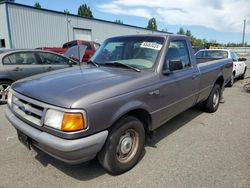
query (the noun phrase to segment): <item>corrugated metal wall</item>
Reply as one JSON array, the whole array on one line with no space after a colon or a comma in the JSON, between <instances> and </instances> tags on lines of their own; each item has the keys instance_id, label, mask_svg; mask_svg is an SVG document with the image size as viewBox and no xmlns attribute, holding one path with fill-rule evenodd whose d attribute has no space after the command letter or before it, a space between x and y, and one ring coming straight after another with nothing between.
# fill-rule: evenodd
<instances>
[{"instance_id":1,"label":"corrugated metal wall","mask_svg":"<svg viewBox=\"0 0 250 188\"><path fill-rule=\"evenodd\" d=\"M11 32L12 42L13 48L32 48L49 46L50 47L60 47L64 43L69 40L73 40L73 29L76 28L87 29L91 30L92 35L91 37L93 41L102 42L107 38L113 36L121 35L130 34L152 33L152 31L141 28L133 27L106 22L98 20L88 19L70 15L68 17L64 14L43 10L36 9L24 6L21 6L13 4L7 4L9 12L10 28ZM67 33L67 24L68 28L69 33Z\"/></svg>"},{"instance_id":2,"label":"corrugated metal wall","mask_svg":"<svg viewBox=\"0 0 250 188\"><path fill-rule=\"evenodd\" d=\"M66 19L60 15L51 12L47 12L35 9L27 8L25 7L8 4L10 27L12 39L12 44L13 48L33 48L45 46L61 46L63 42L67 40L66 27Z\"/></svg>"},{"instance_id":3,"label":"corrugated metal wall","mask_svg":"<svg viewBox=\"0 0 250 188\"><path fill-rule=\"evenodd\" d=\"M4 39L5 41L6 48L10 48L9 39L8 30L6 12L6 4L0 4L0 39Z\"/></svg>"}]
</instances>

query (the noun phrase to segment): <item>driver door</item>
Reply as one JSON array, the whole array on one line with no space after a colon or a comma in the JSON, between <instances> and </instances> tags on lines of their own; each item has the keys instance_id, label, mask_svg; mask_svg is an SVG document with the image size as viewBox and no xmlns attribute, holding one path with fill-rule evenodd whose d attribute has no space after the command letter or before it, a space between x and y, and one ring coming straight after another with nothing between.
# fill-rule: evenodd
<instances>
[{"instance_id":1,"label":"driver door","mask_svg":"<svg viewBox=\"0 0 250 188\"><path fill-rule=\"evenodd\" d=\"M198 70L196 66L192 65L187 44L187 41L183 40L175 40L170 42L163 67L163 73L161 77L160 96L159 101L159 105L161 105L160 118L160 124L162 124L181 112L184 111L194 105L198 95L197 94L199 87L200 79Z\"/></svg>"}]
</instances>

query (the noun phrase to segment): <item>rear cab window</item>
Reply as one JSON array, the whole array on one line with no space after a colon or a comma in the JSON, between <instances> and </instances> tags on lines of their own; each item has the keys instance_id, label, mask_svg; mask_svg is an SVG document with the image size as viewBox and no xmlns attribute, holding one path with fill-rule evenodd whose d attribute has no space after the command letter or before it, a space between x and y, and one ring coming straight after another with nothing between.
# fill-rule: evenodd
<instances>
[{"instance_id":1,"label":"rear cab window","mask_svg":"<svg viewBox=\"0 0 250 188\"><path fill-rule=\"evenodd\" d=\"M97 51L99 49L100 45L101 44L95 43L94 44L95 51Z\"/></svg>"},{"instance_id":2,"label":"rear cab window","mask_svg":"<svg viewBox=\"0 0 250 188\"><path fill-rule=\"evenodd\" d=\"M90 50L91 50L91 46L89 42L85 42L83 41L82 40L81 45L85 45L87 48L85 49Z\"/></svg>"}]
</instances>

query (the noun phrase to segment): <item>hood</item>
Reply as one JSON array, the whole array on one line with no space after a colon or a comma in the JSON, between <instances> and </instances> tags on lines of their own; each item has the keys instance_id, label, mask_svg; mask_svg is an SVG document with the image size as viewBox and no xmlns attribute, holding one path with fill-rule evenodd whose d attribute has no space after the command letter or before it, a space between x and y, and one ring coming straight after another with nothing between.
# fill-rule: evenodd
<instances>
[{"instance_id":1,"label":"hood","mask_svg":"<svg viewBox=\"0 0 250 188\"><path fill-rule=\"evenodd\" d=\"M17 92L28 97L50 104L66 108L70 108L72 104L80 100L86 99L87 103L93 102L97 102L106 98L118 95L121 93L128 92L132 89L127 82L133 82L142 75L142 72L135 72L130 70L114 68L94 68L87 66L81 66L72 68L64 69L30 77L16 82L12 85L12 89ZM128 87L124 89L124 84L121 83L125 83Z\"/></svg>"}]
</instances>

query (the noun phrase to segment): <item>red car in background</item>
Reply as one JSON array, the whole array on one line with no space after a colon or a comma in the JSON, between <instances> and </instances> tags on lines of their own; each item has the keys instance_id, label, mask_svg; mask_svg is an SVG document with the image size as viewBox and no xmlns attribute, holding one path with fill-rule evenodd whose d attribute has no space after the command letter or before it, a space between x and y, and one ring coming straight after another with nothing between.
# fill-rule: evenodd
<instances>
[{"instance_id":1,"label":"red car in background","mask_svg":"<svg viewBox=\"0 0 250 188\"><path fill-rule=\"evenodd\" d=\"M64 54L67 50L69 48L78 45L83 45L87 46L85 53L82 59L82 62L87 62L92 56L95 52L100 46L100 44L92 41L74 40L63 44L62 48L54 47L46 47L36 48L39 49L47 51L52 51L60 54Z\"/></svg>"}]
</instances>

